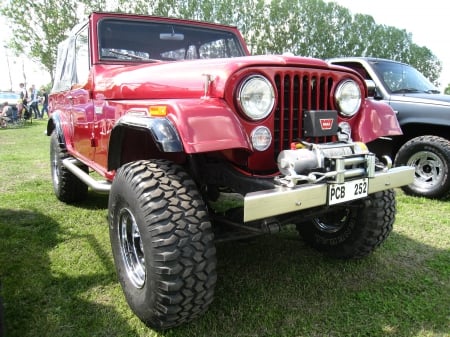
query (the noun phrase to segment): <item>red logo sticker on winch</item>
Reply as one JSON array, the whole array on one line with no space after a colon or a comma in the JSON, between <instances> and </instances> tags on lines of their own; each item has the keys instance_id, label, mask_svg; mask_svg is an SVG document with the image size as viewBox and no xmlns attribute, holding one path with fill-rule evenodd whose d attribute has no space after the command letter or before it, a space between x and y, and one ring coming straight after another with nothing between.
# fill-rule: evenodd
<instances>
[{"instance_id":1,"label":"red logo sticker on winch","mask_svg":"<svg viewBox=\"0 0 450 337\"><path fill-rule=\"evenodd\" d=\"M322 131L323 130L331 130L333 125L333 119L320 119L320 123Z\"/></svg>"}]
</instances>

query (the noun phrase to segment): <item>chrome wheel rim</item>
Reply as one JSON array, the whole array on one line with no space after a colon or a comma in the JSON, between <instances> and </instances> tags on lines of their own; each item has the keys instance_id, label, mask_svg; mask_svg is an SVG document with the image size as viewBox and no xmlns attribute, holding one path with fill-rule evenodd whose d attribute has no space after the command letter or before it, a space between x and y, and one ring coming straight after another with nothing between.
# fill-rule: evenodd
<instances>
[{"instance_id":1,"label":"chrome wheel rim","mask_svg":"<svg viewBox=\"0 0 450 337\"><path fill-rule=\"evenodd\" d=\"M120 249L121 256L123 260L128 278L136 288L141 288L145 285L146 276L145 261L143 245L141 237L135 218L129 209L125 208L121 210L119 215L118 230Z\"/></svg>"},{"instance_id":2,"label":"chrome wheel rim","mask_svg":"<svg viewBox=\"0 0 450 337\"><path fill-rule=\"evenodd\" d=\"M421 151L411 156L407 162L408 166L415 166L415 177L413 185L417 186L419 189L428 190L433 188L437 185L441 184L444 178L443 173L445 164L439 156L432 152L426 151Z\"/></svg>"}]
</instances>

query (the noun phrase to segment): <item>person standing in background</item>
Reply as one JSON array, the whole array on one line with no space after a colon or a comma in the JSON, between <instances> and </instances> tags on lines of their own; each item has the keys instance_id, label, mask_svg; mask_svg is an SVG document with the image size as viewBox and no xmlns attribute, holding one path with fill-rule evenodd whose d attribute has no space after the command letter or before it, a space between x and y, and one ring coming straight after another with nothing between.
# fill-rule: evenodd
<instances>
[{"instance_id":1,"label":"person standing in background","mask_svg":"<svg viewBox=\"0 0 450 337\"><path fill-rule=\"evenodd\" d=\"M46 112L47 114L47 118L49 117L48 115L48 93L47 93L45 88L43 88L42 91L42 99L43 99L42 103L41 116L41 120L44 116L44 112Z\"/></svg>"},{"instance_id":2,"label":"person standing in background","mask_svg":"<svg viewBox=\"0 0 450 337\"><path fill-rule=\"evenodd\" d=\"M28 94L24 83L20 83L19 85L20 89L20 101L17 106L18 110L18 118L21 119L22 117L22 113L25 105L26 107L28 99Z\"/></svg>"},{"instance_id":3,"label":"person standing in background","mask_svg":"<svg viewBox=\"0 0 450 337\"><path fill-rule=\"evenodd\" d=\"M31 112L34 112L34 118L36 119L41 118L41 113L39 112L38 103L39 103L38 92L36 89L34 83L30 89L30 96L31 102L30 106Z\"/></svg>"}]
</instances>

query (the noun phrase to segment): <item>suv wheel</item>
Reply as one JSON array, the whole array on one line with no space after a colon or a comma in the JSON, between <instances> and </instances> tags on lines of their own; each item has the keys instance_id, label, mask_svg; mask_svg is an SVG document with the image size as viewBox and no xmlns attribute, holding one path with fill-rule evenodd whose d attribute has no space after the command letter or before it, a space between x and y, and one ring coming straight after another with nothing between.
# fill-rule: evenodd
<instances>
[{"instance_id":1,"label":"suv wheel","mask_svg":"<svg viewBox=\"0 0 450 337\"><path fill-rule=\"evenodd\" d=\"M450 141L440 137L434 136L422 136L410 140L401 147L396 156L395 165L398 166L406 165L415 167L415 178L412 184L402 187L405 193L410 195L423 196L431 198L444 198L449 194L450 188L450 176L449 172L450 158Z\"/></svg>"},{"instance_id":2,"label":"suv wheel","mask_svg":"<svg viewBox=\"0 0 450 337\"><path fill-rule=\"evenodd\" d=\"M191 320L203 313L212 301L216 279L216 253L211 225L205 206L194 182L181 167L165 160L139 161L127 164L119 169L112 184L109 200L109 219L112 250L118 276L126 298L131 308L140 319L149 326L158 330L172 327Z\"/></svg>"},{"instance_id":3,"label":"suv wheel","mask_svg":"<svg viewBox=\"0 0 450 337\"><path fill-rule=\"evenodd\" d=\"M88 186L66 168L62 164L62 160L69 157L65 148L59 141L57 133L53 132L51 136L50 146L51 174L54 192L57 198L62 201L68 203L82 201L87 198L88 190ZM85 164L80 167L87 175L88 171L88 167Z\"/></svg>"},{"instance_id":4,"label":"suv wheel","mask_svg":"<svg viewBox=\"0 0 450 337\"><path fill-rule=\"evenodd\" d=\"M316 249L338 258L361 258L369 254L381 244L388 236L392 230L396 211L395 194L393 190L386 190L369 195L367 198L344 205L340 206L333 206L327 214L315 218L310 221L297 224L297 229L304 241Z\"/></svg>"}]
</instances>

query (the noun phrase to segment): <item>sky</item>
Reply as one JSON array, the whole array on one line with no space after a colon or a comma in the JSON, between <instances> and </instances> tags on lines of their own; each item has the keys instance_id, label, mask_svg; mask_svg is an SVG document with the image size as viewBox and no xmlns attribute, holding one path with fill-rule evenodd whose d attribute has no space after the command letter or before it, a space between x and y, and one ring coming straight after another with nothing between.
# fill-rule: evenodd
<instances>
[{"instance_id":1,"label":"sky","mask_svg":"<svg viewBox=\"0 0 450 337\"><path fill-rule=\"evenodd\" d=\"M441 62L444 67L439 81L442 85L438 88L442 90L450 83L450 46L448 42L450 38L449 17L445 0L409 1L405 0L327 0L328 2L333 1L350 10L353 15L357 13L372 15L377 24L383 24L403 29L412 34L412 41L417 45L427 47ZM19 83L23 81L23 68L27 78L27 84L35 84L38 88L49 83L50 79L49 75L37 65L24 58L14 56L13 51L5 49L5 42L8 38L8 31L4 19L0 17L0 67L2 75L0 79L0 90L9 90L11 86L14 91L18 90Z\"/></svg>"},{"instance_id":2,"label":"sky","mask_svg":"<svg viewBox=\"0 0 450 337\"><path fill-rule=\"evenodd\" d=\"M12 91L19 91L19 84L24 81L25 83L23 73L25 72L27 86L29 87L34 83L37 89L51 82L50 77L46 71L37 64L34 63L24 57L17 57L12 50L8 49L6 45L10 38L11 33L5 22L4 16L0 16L0 75L0 91L8 91L12 88Z\"/></svg>"},{"instance_id":3,"label":"sky","mask_svg":"<svg viewBox=\"0 0 450 337\"><path fill-rule=\"evenodd\" d=\"M352 15L358 13L371 15L377 24L382 24L395 27L399 29L403 29L412 34L412 40L417 46L426 47L440 60L443 67L439 81L441 92L450 82L450 46L448 42L450 38L450 20L447 0L408 0L325 0L328 2L334 2L348 9Z\"/></svg>"}]
</instances>

